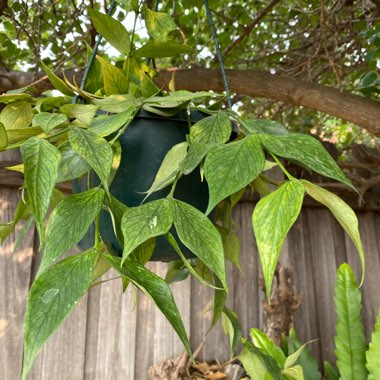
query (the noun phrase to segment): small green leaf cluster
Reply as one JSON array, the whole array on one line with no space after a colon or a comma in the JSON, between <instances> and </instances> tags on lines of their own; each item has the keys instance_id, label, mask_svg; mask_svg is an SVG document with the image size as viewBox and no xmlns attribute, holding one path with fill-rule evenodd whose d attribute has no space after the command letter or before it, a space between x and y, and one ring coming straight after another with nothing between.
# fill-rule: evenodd
<instances>
[{"instance_id":1,"label":"small green leaf cluster","mask_svg":"<svg viewBox=\"0 0 380 380\"><path fill-rule=\"evenodd\" d=\"M227 295L226 258L239 267L239 241L235 232L231 212L249 185L263 196L253 212L252 221L261 259L268 298L270 294L273 274L284 239L299 214L305 192L330 209L356 245L364 268L364 255L355 214L339 197L309 182L292 177L280 162L280 158L293 162L317 173L350 186L350 182L320 143L311 136L290 133L278 123L262 120L243 120L234 111L215 107L223 101L223 95L210 92L171 91L166 93L156 87L151 77L152 70L140 57L156 58L188 51L186 47L169 38L176 26L168 15L132 6L136 13L143 12L151 40L139 49L135 48L132 35L115 19L95 11L90 13L95 27L115 48L128 57L121 63L113 64L104 57L98 57L89 72L87 86L83 89L65 77L61 79L44 64L44 69L51 82L65 96L36 98L23 92L0 95L0 102L6 104L0 114L0 149L5 150L20 148L23 163L8 169L24 173L23 196L15 212L14 221L0 226L0 235L2 242L21 220L34 222L40 238L42 256L40 268L29 294L25 320L25 346L23 379L25 379L40 348L64 320L82 295L92 286L96 285L98 277L112 268L120 275L124 289L131 284L150 296L169 321L191 355L190 343L168 283L191 274L215 291L212 327L222 315L227 331L237 330L237 316L225 306ZM181 111L201 110L205 117L190 126L187 137L168 151L146 195L147 201L137 207L128 207L113 196L110 187L120 165L123 154L119 140L142 109L162 117L170 117ZM207 182L209 191L208 207L205 213L175 197L177 181L195 171ZM178 254L181 264L175 263L165 281L144 267L153 253L158 236L163 236ZM118 257L102 240L100 226L100 211L108 213L112 221L115 235L123 249L122 257ZM64 258L65 253L81 240L95 224L95 235L93 246L81 254ZM276 165L280 166L288 180L276 184L277 189L270 192L267 177L261 173ZM87 179L87 190L66 196L59 190L61 182ZM299 371L293 359L283 362L282 373L297 379ZM167 187L172 187L167 197L149 202L149 195ZM188 261L182 252L179 242L194 254L195 259ZM86 104L72 104L71 97L76 94L86 100ZM237 138L231 142L233 123L240 127ZM240 337L236 331L230 349L235 350ZM216 207L216 225L208 218ZM94 184L91 173L96 173L100 183ZM255 350L247 342L247 351Z\"/></svg>"},{"instance_id":2,"label":"small green leaf cluster","mask_svg":"<svg viewBox=\"0 0 380 380\"><path fill-rule=\"evenodd\" d=\"M352 270L348 264L342 264L337 272L335 292L335 304L337 317L335 342L336 348L335 352L337 357L336 368L328 362L324 362L324 375L328 380L349 379L375 380L380 377L380 309L377 318L376 325L371 337L371 341L367 349L363 326L360 315L361 307L361 295ZM305 344L300 343L296 336L294 329L290 330L288 337L283 336L282 347L277 346L265 333L260 330L253 328L250 333L252 342L242 339L243 348L238 357L247 372L253 379L262 380L282 379L307 380L320 380L322 376L316 360ZM230 341L234 341L234 334L239 331L239 324L235 329L228 330Z\"/></svg>"}]
</instances>

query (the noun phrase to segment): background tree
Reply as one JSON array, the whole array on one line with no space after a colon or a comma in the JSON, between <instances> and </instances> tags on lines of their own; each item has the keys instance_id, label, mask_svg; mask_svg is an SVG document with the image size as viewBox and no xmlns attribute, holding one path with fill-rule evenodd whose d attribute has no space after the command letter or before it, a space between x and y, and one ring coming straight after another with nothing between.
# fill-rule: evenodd
<instances>
[{"instance_id":1,"label":"background tree","mask_svg":"<svg viewBox=\"0 0 380 380\"><path fill-rule=\"evenodd\" d=\"M353 139L373 145L377 142L374 138L356 127L353 122L380 137L380 105L372 100L379 100L379 82L378 69L380 54L380 2L376 0L294 1L233 1L210 0L210 6L213 13L226 66L236 71L229 73L235 105L243 112L280 121L294 130L315 133L346 148ZM94 46L96 32L88 16L88 7L105 11L109 5L107 1L83 0L59 1L24 1L1 1L0 12L2 24L0 28L0 92L35 83L34 91L42 91L49 86L48 81L41 81L40 60L59 71L63 68L67 70L81 71L86 63L86 44ZM146 1L147 7L155 7L174 16L178 27L173 36L193 49L193 53L173 59L157 59L156 66L160 69L187 68L176 72L177 87L195 90L207 88L222 90L218 72L209 72L204 69L217 68L213 42L201 0L193 1L184 0L180 1ZM126 17L128 10L135 5L133 0L120 0L114 15L131 29L134 20ZM170 80L172 72L161 71L161 84ZM111 55L116 54L102 43L106 53ZM143 27L143 18L137 22L137 30ZM138 38L142 43L149 37L141 34ZM316 83L338 89L334 91L330 88L311 85ZM367 97L348 96L344 91Z\"/></svg>"}]
</instances>

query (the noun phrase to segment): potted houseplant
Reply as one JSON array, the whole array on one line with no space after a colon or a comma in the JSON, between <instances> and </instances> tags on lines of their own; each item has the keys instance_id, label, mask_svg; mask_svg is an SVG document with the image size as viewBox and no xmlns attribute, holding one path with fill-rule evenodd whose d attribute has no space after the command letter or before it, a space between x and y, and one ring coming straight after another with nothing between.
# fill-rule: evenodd
<instances>
[{"instance_id":1,"label":"potted houseplant","mask_svg":"<svg viewBox=\"0 0 380 380\"><path fill-rule=\"evenodd\" d=\"M327 206L350 236L358 249L364 269L364 255L355 214L343 201L333 194L307 181L294 178L283 165L279 158L295 162L319 174L351 186L349 181L320 143L311 136L289 133L281 124L263 120L243 120L234 110L218 108L224 95L207 92L174 91L174 81L167 92L157 88L151 78L152 70L142 58L157 58L188 51L186 47L170 39L169 34L176 26L168 15L145 8L143 12L151 40L137 50L133 36L118 21L107 15L92 11L91 17L97 31L126 58L115 65L101 55L88 65L86 87L59 78L44 64L44 69L53 85L66 96L37 98L21 91L0 95L0 102L7 104L2 111L1 146L3 150L21 148L22 164L10 169L24 172L23 196L16 210L14 221L0 227L3 240L21 219L34 220L40 239L41 263L29 294L25 320L24 380L40 348L68 315L80 297L111 267L121 275L124 288L130 284L149 294L172 325L191 355L191 347L169 286L165 281L144 267L154 252L157 239L164 239L191 274L215 291L213 325L225 308L227 285L225 262L232 233L231 210L249 185L266 194L253 211L253 227L259 249L268 297L271 289L271 283L280 250L287 233L298 216L305 192ZM158 170L150 180L150 188L133 188L129 191L128 164L122 161L132 153L132 162L137 152L127 146L136 138L144 143L156 133L155 126L147 129L142 111L148 111L176 124L172 128L178 136L160 152L162 162L156 163ZM195 207L187 197L187 178L193 175L201 192L208 189L207 208ZM268 179L261 173L274 165L278 165L288 177L272 192L265 186ZM65 252L84 238L93 224L94 232L90 246L78 255L62 258ZM59 191L59 183L78 179L76 194L65 196ZM218 205L217 226L207 217ZM6 116L13 113L20 114L16 128ZM234 123L240 127L236 140L230 141ZM136 197L130 204L121 197L128 192ZM189 262L185 256L184 247L197 258ZM144 167L140 173L132 170L132 177L145 176ZM112 223L105 227L106 219L100 216L103 211ZM182 110L188 122L176 119ZM78 94L86 103L72 102ZM194 112L200 110L204 114L196 121ZM133 11L138 15L142 11L137 4ZM123 248L118 256L117 243ZM148 191L143 195L137 195L136 191ZM151 163L147 162L147 170L151 171ZM152 139L162 138L161 132ZM155 199L150 197L163 190Z\"/></svg>"}]
</instances>

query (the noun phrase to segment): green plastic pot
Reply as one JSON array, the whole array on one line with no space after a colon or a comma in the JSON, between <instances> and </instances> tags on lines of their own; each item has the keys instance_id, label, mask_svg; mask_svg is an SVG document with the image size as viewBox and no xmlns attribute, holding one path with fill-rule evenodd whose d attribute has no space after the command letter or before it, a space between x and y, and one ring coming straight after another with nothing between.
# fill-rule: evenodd
<instances>
[{"instance_id":1,"label":"green plastic pot","mask_svg":"<svg viewBox=\"0 0 380 380\"><path fill-rule=\"evenodd\" d=\"M145 196L144 192L149 189L166 154L173 146L186 140L186 136L189 132L189 121L185 110L172 117L162 117L142 110L136 117L119 140L122 148L122 156L121 163L110 188L111 194L130 208L141 204ZM182 176L178 182L175 190L174 197L190 204L203 212L206 210L209 196L207 182L201 182L199 170L195 171L187 176ZM110 215L102 210L100 221L100 233L102 238L117 254L122 255L122 250L114 233ZM156 247L150 261L170 261L179 259L178 255L164 237L158 237ZM152 194L145 202L166 197L172 187L168 187ZM93 232L85 237L80 244L81 248L87 248L91 246L93 241ZM190 118L192 124L208 115L200 112L196 111L191 113ZM85 186L84 182L75 182L74 191L85 191ZM184 245L179 244L184 255L189 258L194 256ZM100 183L94 173L92 183ZM177 238L174 228L171 233Z\"/></svg>"}]
</instances>

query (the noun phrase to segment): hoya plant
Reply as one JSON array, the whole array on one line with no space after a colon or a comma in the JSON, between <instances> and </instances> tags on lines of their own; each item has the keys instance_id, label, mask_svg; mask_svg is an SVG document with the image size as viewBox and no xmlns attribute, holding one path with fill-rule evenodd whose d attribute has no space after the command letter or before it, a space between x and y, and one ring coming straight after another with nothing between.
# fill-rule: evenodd
<instances>
[{"instance_id":1,"label":"hoya plant","mask_svg":"<svg viewBox=\"0 0 380 380\"><path fill-rule=\"evenodd\" d=\"M355 214L345 202L335 195L311 182L295 178L287 171L284 161L290 161L322 176L330 178L351 187L351 183L319 141L308 135L291 133L281 124L268 120L243 119L238 113L224 106L224 95L211 92L175 91L175 79L170 83L168 92L158 88L153 81L155 72L147 59L160 58L188 52L188 48L171 36L176 26L171 16L135 5L131 12L143 16L151 39L141 47L136 47L134 35L112 16L89 11L95 28L122 55L115 64L105 56L97 56L89 49L89 62L81 86L65 77L61 79L47 65L43 67L52 84L63 95L34 98L26 89L12 91L0 96L0 102L5 105L0 114L0 146L1 150L21 149L22 163L9 169L24 173L24 183L21 189L22 196L12 222L1 225L0 232L2 241L13 231L19 222L26 221L24 229L35 225L40 239L40 266L28 296L25 319L23 380L25 379L41 347L66 318L83 295L100 282L98 278L112 268L119 274L123 288L134 286L148 295L167 318L191 356L191 346L168 282L174 277L164 280L145 267L162 240L175 253L177 261L171 268L183 269L215 290L213 326L222 313L233 321L236 315L225 307L228 285L225 267L226 258L238 265L238 239L234 233L231 211L249 186L263 196L254 209L252 217L253 232L258 246L268 299L271 293L272 278L284 239L300 212L305 193L329 208L356 245L364 269L364 254ZM134 123L143 111L169 121L181 112L186 115L186 131L182 140L163 152L163 158L149 188L132 190L144 193L141 204L131 205L118 199L113 190L113 183L127 174L128 166L123 166L123 157L128 154L129 129L139 130ZM200 210L178 192L181 182L192 175L208 189L205 209ZM284 172L285 180L276 183L262 173L276 165ZM103 220L107 220L120 251L110 244L102 227ZM62 192L62 183L74 181L74 193L69 195ZM68 251L78 243L84 248L79 254L67 255ZM151 163L147 160L136 177L143 176ZM152 137L146 133L135 143L139 146ZM195 122L192 118L195 111L203 115ZM126 192L132 185L128 180L122 185ZM166 193L152 200L164 188Z\"/></svg>"}]
</instances>

